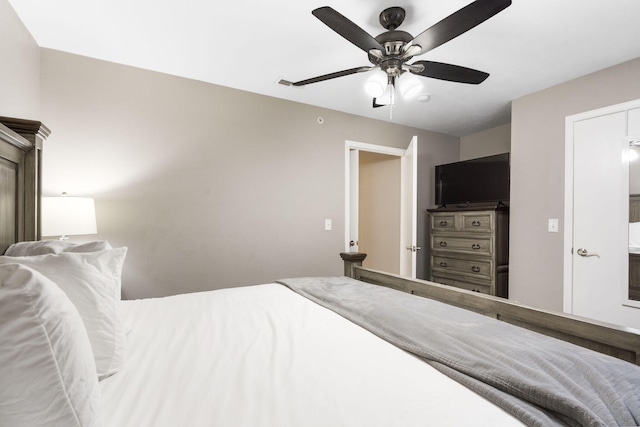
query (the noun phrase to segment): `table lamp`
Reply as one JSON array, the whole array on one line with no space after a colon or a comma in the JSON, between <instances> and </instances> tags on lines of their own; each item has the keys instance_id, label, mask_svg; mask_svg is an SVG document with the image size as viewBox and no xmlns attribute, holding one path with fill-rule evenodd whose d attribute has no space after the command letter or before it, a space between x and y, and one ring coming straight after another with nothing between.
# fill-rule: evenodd
<instances>
[{"instance_id":1,"label":"table lamp","mask_svg":"<svg viewBox=\"0 0 640 427\"><path fill-rule=\"evenodd\" d=\"M96 234L97 230L94 199L83 197L70 197L63 193L62 197L42 197L42 236L61 236L59 240L68 240L68 235L81 235Z\"/></svg>"}]
</instances>

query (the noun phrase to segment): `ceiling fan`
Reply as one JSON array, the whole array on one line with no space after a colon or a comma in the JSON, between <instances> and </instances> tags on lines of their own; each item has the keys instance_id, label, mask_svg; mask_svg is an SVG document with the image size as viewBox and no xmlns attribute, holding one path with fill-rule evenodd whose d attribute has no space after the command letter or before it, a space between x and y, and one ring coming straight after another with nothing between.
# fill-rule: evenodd
<instances>
[{"instance_id":1,"label":"ceiling fan","mask_svg":"<svg viewBox=\"0 0 640 427\"><path fill-rule=\"evenodd\" d=\"M393 105L396 82L401 75L406 72L420 76L461 83L478 84L484 81L490 74L461 66L431 61L418 61L407 64L414 56L421 55L447 42L480 24L511 5L511 0L477 0L438 22L415 37L404 31L397 29L405 19L405 10L400 7L391 7L382 11L379 16L380 24L387 30L374 38L354 23L329 6L321 7L312 11L313 15L341 36L369 54L368 58L372 65L353 68L311 78L296 82L283 81L279 83L291 86L301 86L378 69L382 70L386 75L386 83L380 88L389 93L389 103L378 103L374 95L373 106Z\"/></svg>"}]
</instances>

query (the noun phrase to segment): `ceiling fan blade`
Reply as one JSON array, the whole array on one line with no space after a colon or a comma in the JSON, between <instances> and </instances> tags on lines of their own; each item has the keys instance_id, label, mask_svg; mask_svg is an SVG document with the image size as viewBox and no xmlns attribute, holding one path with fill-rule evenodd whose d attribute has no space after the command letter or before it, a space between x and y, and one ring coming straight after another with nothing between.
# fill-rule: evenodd
<instances>
[{"instance_id":1,"label":"ceiling fan blade","mask_svg":"<svg viewBox=\"0 0 640 427\"><path fill-rule=\"evenodd\" d=\"M410 45L420 45L421 51L417 54L422 54L439 46L460 35L487 20L506 8L511 5L511 0L477 0L466 6L435 24L417 36L411 41Z\"/></svg>"},{"instance_id":2,"label":"ceiling fan blade","mask_svg":"<svg viewBox=\"0 0 640 427\"><path fill-rule=\"evenodd\" d=\"M292 83L293 86L302 86L323 81L345 76L357 73L368 71L375 67L364 66L340 71L328 74L315 77L297 82Z\"/></svg>"},{"instance_id":3,"label":"ceiling fan blade","mask_svg":"<svg viewBox=\"0 0 640 427\"><path fill-rule=\"evenodd\" d=\"M381 44L365 31L347 18L328 6L313 9L312 14L329 27L350 42L366 52L374 49L385 51Z\"/></svg>"},{"instance_id":4,"label":"ceiling fan blade","mask_svg":"<svg viewBox=\"0 0 640 427\"><path fill-rule=\"evenodd\" d=\"M488 73L460 66L430 61L417 61L411 65L408 71L421 76L460 83L475 84L482 83L489 75ZM425 68L421 71L415 70L415 66L422 66Z\"/></svg>"}]
</instances>

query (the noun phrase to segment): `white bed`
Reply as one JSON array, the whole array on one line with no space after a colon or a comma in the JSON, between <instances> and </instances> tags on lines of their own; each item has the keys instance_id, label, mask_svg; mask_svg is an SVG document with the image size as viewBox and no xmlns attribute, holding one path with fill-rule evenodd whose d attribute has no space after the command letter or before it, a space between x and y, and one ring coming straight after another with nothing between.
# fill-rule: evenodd
<instances>
[{"instance_id":1,"label":"white bed","mask_svg":"<svg viewBox=\"0 0 640 427\"><path fill-rule=\"evenodd\" d=\"M640 420L640 367L560 341L534 334L476 313L349 278L305 278L276 283L133 301L121 301L121 273L127 250L99 241L80 245L55 241L15 243L0 258L0 334L3 344L0 353L0 425L12 427L61 426L97 427L230 426L355 426L484 425L491 426L532 425L563 425L561 420ZM550 374L559 369L573 371L575 366L582 366L575 376ZM524 369L526 378L511 375L514 359L517 372ZM501 389L488 392L476 380ZM505 392L522 401L515 405ZM454 353L439 351L453 345ZM363 326L352 314L366 319ZM355 303L355 312L343 311ZM523 345L535 349L520 353ZM592 414L591 403L601 407Z\"/></svg>"},{"instance_id":2,"label":"white bed","mask_svg":"<svg viewBox=\"0 0 640 427\"><path fill-rule=\"evenodd\" d=\"M536 340L522 337L533 332L516 330L517 342L536 349L522 354L507 343L512 337L500 331L514 327L482 315L350 278L302 278L267 284L141 300L121 301L121 272L127 248L113 248L105 241L78 245L54 241L16 243L7 249L7 256L0 256L0 336L4 337L0 360L0 425L11 427L132 427L215 426L219 427L356 426L485 426L564 425L561 419L604 419L640 419L640 367L556 340L552 347L537 346ZM468 370L464 366L487 373L526 402L543 405L531 412L525 406L513 405L491 391L491 402L477 384L459 376ZM537 382L559 368L573 370L573 362L594 366L581 382ZM442 374L440 347L455 346L453 366L464 368L452 377ZM497 373L512 369L507 352L518 352L516 370L544 372L533 376L533 383ZM379 325L369 331L342 308L330 307L334 298L341 304L356 305L355 312ZM410 353L387 342L396 331L409 344ZM551 349L570 364L556 365L547 355ZM498 339L482 340L480 328L497 334ZM437 347L421 347L415 331ZM588 402L594 402L605 411L591 415ZM325 285L332 294L314 293ZM311 287L297 289L295 283L302 282ZM438 318L450 321L443 329ZM480 350L480 359L467 358Z\"/></svg>"},{"instance_id":3,"label":"white bed","mask_svg":"<svg viewBox=\"0 0 640 427\"><path fill-rule=\"evenodd\" d=\"M102 426L115 427L232 426L373 426L462 425L473 419L474 425L507 426L522 424L502 409L416 358L342 317L277 283L141 300L121 301L121 272L127 248L113 248L104 240L80 245L55 241L15 243L0 260L0 334L11 351L0 351L0 355L0 426Z\"/></svg>"},{"instance_id":4,"label":"white bed","mask_svg":"<svg viewBox=\"0 0 640 427\"><path fill-rule=\"evenodd\" d=\"M476 426L506 426L521 425L518 421L498 407L409 354L391 345L351 322L278 284L267 284L255 286L137 301L122 301L123 320L129 327L127 361L120 372L100 382L106 427L240 426L308 426L458 426L468 424L471 419Z\"/></svg>"}]
</instances>

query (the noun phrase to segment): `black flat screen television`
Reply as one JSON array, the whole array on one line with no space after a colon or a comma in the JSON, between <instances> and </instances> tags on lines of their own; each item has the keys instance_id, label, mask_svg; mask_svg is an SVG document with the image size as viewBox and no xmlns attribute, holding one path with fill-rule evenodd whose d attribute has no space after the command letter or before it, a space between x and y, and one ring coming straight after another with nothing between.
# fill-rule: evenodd
<instances>
[{"instance_id":1,"label":"black flat screen television","mask_svg":"<svg viewBox=\"0 0 640 427\"><path fill-rule=\"evenodd\" d=\"M509 153L508 153L435 166L435 203L439 206L448 206L453 205L508 202L510 193L510 160Z\"/></svg>"}]
</instances>

